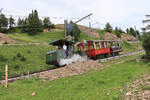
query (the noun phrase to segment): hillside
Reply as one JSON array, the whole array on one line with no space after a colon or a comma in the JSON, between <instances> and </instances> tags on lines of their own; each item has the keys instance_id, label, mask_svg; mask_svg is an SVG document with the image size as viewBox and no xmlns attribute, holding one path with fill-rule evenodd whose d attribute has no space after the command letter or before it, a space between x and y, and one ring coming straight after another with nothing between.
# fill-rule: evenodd
<instances>
[{"instance_id":1,"label":"hillside","mask_svg":"<svg viewBox=\"0 0 150 100\"><path fill-rule=\"evenodd\" d=\"M64 37L64 25L62 24L58 24L55 29L53 29L49 32L43 32L35 35L31 35L33 36L26 34L28 33L21 33L23 34L18 33L8 34L8 35L0 33L0 43L31 43L29 42L36 43L44 43L44 42L48 43L54 40L59 39L63 39ZM80 38L79 36L79 41L86 40L117 40L132 41L136 41L136 38L128 34L122 34L121 38L119 38L113 33L104 32L103 30L93 28L89 29L90 28L85 26L79 25L78 25L81 31Z\"/></svg>"},{"instance_id":2,"label":"hillside","mask_svg":"<svg viewBox=\"0 0 150 100\"><path fill-rule=\"evenodd\" d=\"M5 43L15 43L16 41L8 36L8 35L1 33L0 34L0 44Z\"/></svg>"},{"instance_id":3,"label":"hillside","mask_svg":"<svg viewBox=\"0 0 150 100\"><path fill-rule=\"evenodd\" d=\"M85 34L86 34L93 39L97 39L112 40L119 40L132 41L136 41L136 38L128 34L122 34L121 38L118 38L115 34L111 33L105 32L99 29L93 28L89 29L91 28L82 25L78 25L79 29ZM58 24L57 23L56 28L61 29L65 28L64 27L64 25L62 24Z\"/></svg>"},{"instance_id":4,"label":"hillside","mask_svg":"<svg viewBox=\"0 0 150 100\"><path fill-rule=\"evenodd\" d=\"M28 33L21 33L23 34L18 33L12 34L8 34L8 36L17 41L20 43L21 42L33 42L31 43L40 42L47 42L48 43L54 40L59 39L63 39L64 37L64 31L54 31L50 32L43 32L35 35L31 35L33 36L26 34Z\"/></svg>"}]
</instances>

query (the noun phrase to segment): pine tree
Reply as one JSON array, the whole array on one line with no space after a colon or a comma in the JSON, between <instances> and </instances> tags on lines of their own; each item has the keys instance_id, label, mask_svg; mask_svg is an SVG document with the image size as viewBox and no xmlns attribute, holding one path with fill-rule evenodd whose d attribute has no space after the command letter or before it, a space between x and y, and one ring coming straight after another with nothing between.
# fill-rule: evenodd
<instances>
[{"instance_id":1,"label":"pine tree","mask_svg":"<svg viewBox=\"0 0 150 100\"><path fill-rule=\"evenodd\" d=\"M127 27L126 32L128 35L129 33L129 29Z\"/></svg>"},{"instance_id":2,"label":"pine tree","mask_svg":"<svg viewBox=\"0 0 150 100\"><path fill-rule=\"evenodd\" d=\"M125 33L120 27L119 30L120 34Z\"/></svg>"},{"instance_id":3,"label":"pine tree","mask_svg":"<svg viewBox=\"0 0 150 100\"><path fill-rule=\"evenodd\" d=\"M43 31L42 23L40 19L39 18L37 10L33 10L35 11L32 11L31 15L30 13L28 17L27 32L31 35L36 34Z\"/></svg>"},{"instance_id":4,"label":"pine tree","mask_svg":"<svg viewBox=\"0 0 150 100\"><path fill-rule=\"evenodd\" d=\"M134 36L135 38L136 36L136 30L135 32L134 28L130 27L129 32L129 34Z\"/></svg>"},{"instance_id":5,"label":"pine tree","mask_svg":"<svg viewBox=\"0 0 150 100\"><path fill-rule=\"evenodd\" d=\"M22 26L20 26L22 34L23 33L29 32L28 31L28 18L24 18L26 19L22 19L20 25Z\"/></svg>"},{"instance_id":6,"label":"pine tree","mask_svg":"<svg viewBox=\"0 0 150 100\"><path fill-rule=\"evenodd\" d=\"M106 32L110 32L111 33L113 29L111 25L110 26L109 22L107 22L104 29Z\"/></svg>"},{"instance_id":7,"label":"pine tree","mask_svg":"<svg viewBox=\"0 0 150 100\"><path fill-rule=\"evenodd\" d=\"M7 17L3 14L1 14L0 17L0 32L5 32L3 33L7 32L8 24L8 18L5 18Z\"/></svg>"},{"instance_id":8,"label":"pine tree","mask_svg":"<svg viewBox=\"0 0 150 100\"><path fill-rule=\"evenodd\" d=\"M76 41L80 40L79 39L80 34L81 32L77 25L78 24L74 24L73 34L75 42Z\"/></svg>"},{"instance_id":9,"label":"pine tree","mask_svg":"<svg viewBox=\"0 0 150 100\"><path fill-rule=\"evenodd\" d=\"M51 22L49 18L50 17L45 17L43 21L43 28L46 29L50 30L51 26Z\"/></svg>"},{"instance_id":10,"label":"pine tree","mask_svg":"<svg viewBox=\"0 0 150 100\"><path fill-rule=\"evenodd\" d=\"M12 26L15 25L15 21L11 16L9 19L9 28L10 28L14 27Z\"/></svg>"},{"instance_id":11,"label":"pine tree","mask_svg":"<svg viewBox=\"0 0 150 100\"><path fill-rule=\"evenodd\" d=\"M121 38L121 34L120 27L118 30L118 27L116 27L114 33L115 31L116 36L120 38Z\"/></svg>"},{"instance_id":12,"label":"pine tree","mask_svg":"<svg viewBox=\"0 0 150 100\"><path fill-rule=\"evenodd\" d=\"M17 22L18 27L19 27L23 26L23 22L24 20L19 17L18 20L18 24Z\"/></svg>"}]
</instances>

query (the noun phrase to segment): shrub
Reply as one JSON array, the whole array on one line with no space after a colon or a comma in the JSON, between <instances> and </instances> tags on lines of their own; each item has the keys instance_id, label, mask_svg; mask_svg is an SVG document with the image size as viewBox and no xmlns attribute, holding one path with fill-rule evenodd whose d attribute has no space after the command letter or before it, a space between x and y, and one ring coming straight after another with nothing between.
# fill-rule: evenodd
<instances>
[{"instance_id":1,"label":"shrub","mask_svg":"<svg viewBox=\"0 0 150 100\"><path fill-rule=\"evenodd\" d=\"M110 32L111 33L113 29L109 22L107 22L104 29L106 32Z\"/></svg>"},{"instance_id":2,"label":"shrub","mask_svg":"<svg viewBox=\"0 0 150 100\"><path fill-rule=\"evenodd\" d=\"M14 67L15 69L19 69L19 65L15 65Z\"/></svg>"},{"instance_id":3,"label":"shrub","mask_svg":"<svg viewBox=\"0 0 150 100\"><path fill-rule=\"evenodd\" d=\"M26 57L22 56L20 59L20 61L26 61Z\"/></svg>"},{"instance_id":4,"label":"shrub","mask_svg":"<svg viewBox=\"0 0 150 100\"><path fill-rule=\"evenodd\" d=\"M17 57L21 57L22 56L21 53L17 53Z\"/></svg>"},{"instance_id":5,"label":"shrub","mask_svg":"<svg viewBox=\"0 0 150 100\"><path fill-rule=\"evenodd\" d=\"M117 37L121 38L121 33L122 33L120 28L119 30L117 26L114 31Z\"/></svg>"},{"instance_id":6,"label":"shrub","mask_svg":"<svg viewBox=\"0 0 150 100\"><path fill-rule=\"evenodd\" d=\"M150 87L145 85L146 86L142 86L142 90L150 90Z\"/></svg>"},{"instance_id":7,"label":"shrub","mask_svg":"<svg viewBox=\"0 0 150 100\"><path fill-rule=\"evenodd\" d=\"M17 59L15 56L11 59L14 61Z\"/></svg>"},{"instance_id":8,"label":"shrub","mask_svg":"<svg viewBox=\"0 0 150 100\"><path fill-rule=\"evenodd\" d=\"M4 55L0 55L0 61L7 61L8 60Z\"/></svg>"},{"instance_id":9,"label":"shrub","mask_svg":"<svg viewBox=\"0 0 150 100\"><path fill-rule=\"evenodd\" d=\"M29 50L26 52L30 54L32 52Z\"/></svg>"},{"instance_id":10,"label":"shrub","mask_svg":"<svg viewBox=\"0 0 150 100\"><path fill-rule=\"evenodd\" d=\"M145 33L142 39L142 45L145 50L146 54L146 58L150 59L150 33Z\"/></svg>"},{"instance_id":11,"label":"shrub","mask_svg":"<svg viewBox=\"0 0 150 100\"><path fill-rule=\"evenodd\" d=\"M8 44L8 42L6 41L2 44Z\"/></svg>"}]
</instances>

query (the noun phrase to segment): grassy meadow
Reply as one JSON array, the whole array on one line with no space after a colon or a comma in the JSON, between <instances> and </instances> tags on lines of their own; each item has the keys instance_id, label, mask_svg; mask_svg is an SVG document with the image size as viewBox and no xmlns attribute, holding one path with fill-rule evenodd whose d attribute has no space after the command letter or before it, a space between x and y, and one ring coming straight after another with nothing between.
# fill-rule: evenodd
<instances>
[{"instance_id":1,"label":"grassy meadow","mask_svg":"<svg viewBox=\"0 0 150 100\"><path fill-rule=\"evenodd\" d=\"M90 72L80 75L72 76L64 78L49 82L50 81L43 81L37 78L35 78L27 80L22 80L12 83L10 83L7 89L2 86L0 86L0 99L3 100L122 100L122 97L126 91L124 87L128 84L130 83L137 78L139 78L142 74L146 72L149 73L150 68L148 63L146 63L143 61L136 62L136 58L139 56L134 56L130 57L125 57L117 60L104 63L102 64L108 66L102 70L96 70L98 71L91 70ZM34 97L31 93L35 93Z\"/></svg>"},{"instance_id":2,"label":"grassy meadow","mask_svg":"<svg viewBox=\"0 0 150 100\"><path fill-rule=\"evenodd\" d=\"M48 42L48 43L54 40L59 39L63 39L64 37L64 31L53 31L51 32L44 32L34 35L30 35L26 33L19 33L9 34L10 37L14 39L19 41L20 42L34 42L32 43L37 42Z\"/></svg>"},{"instance_id":3,"label":"grassy meadow","mask_svg":"<svg viewBox=\"0 0 150 100\"><path fill-rule=\"evenodd\" d=\"M17 43L21 43L19 42L23 43L27 43L25 42L30 43L28 42L32 43L30 42L35 43L44 42L48 43L54 40L59 39L64 39L65 33L64 35L64 31L53 31L51 32L44 32L34 35L29 35L26 33L20 33L8 34L9 36L10 37L18 41ZM86 40L95 39L93 38L92 38L88 35L85 33L81 32L80 34L79 41Z\"/></svg>"},{"instance_id":4,"label":"grassy meadow","mask_svg":"<svg viewBox=\"0 0 150 100\"><path fill-rule=\"evenodd\" d=\"M124 51L120 54L128 53L129 52L133 52L138 50L142 50L143 49L141 45L141 42L133 43L129 43L125 41L123 41L122 46L122 50Z\"/></svg>"},{"instance_id":5,"label":"grassy meadow","mask_svg":"<svg viewBox=\"0 0 150 100\"><path fill-rule=\"evenodd\" d=\"M0 55L0 78L4 77L4 68L5 64L8 64L9 68L9 76L21 75L28 72L29 70L29 72L38 71L51 68L52 66L48 65L45 63L46 59L45 56L46 52L56 49L54 47L47 45L18 45L12 46L2 45L4 46L0 46L0 52L1 50Z\"/></svg>"}]
</instances>

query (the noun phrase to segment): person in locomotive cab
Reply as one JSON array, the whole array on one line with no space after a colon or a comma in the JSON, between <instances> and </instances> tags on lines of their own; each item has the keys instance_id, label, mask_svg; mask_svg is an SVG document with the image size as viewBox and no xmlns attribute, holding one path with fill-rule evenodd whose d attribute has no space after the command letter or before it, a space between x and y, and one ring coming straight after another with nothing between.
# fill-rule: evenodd
<instances>
[{"instance_id":1,"label":"person in locomotive cab","mask_svg":"<svg viewBox=\"0 0 150 100\"><path fill-rule=\"evenodd\" d=\"M65 59L67 56L67 47L64 43L63 48L64 52L63 53Z\"/></svg>"}]
</instances>

